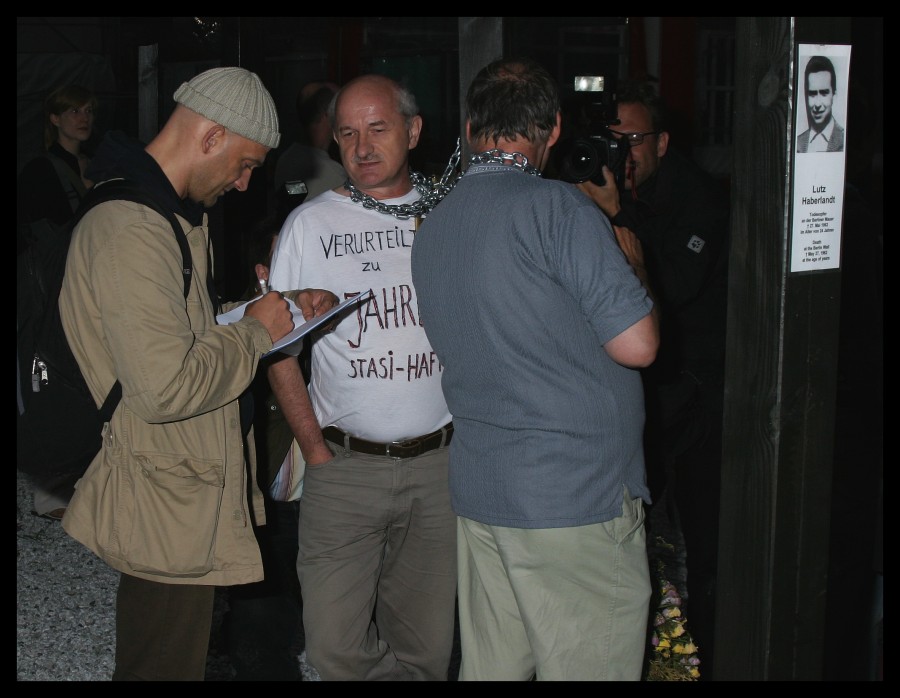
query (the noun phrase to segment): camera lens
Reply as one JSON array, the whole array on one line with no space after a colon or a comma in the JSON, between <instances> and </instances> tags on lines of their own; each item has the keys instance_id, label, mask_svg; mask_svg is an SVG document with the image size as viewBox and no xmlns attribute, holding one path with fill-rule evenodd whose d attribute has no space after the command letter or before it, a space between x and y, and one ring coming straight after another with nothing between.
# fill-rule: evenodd
<instances>
[{"instance_id":1,"label":"camera lens","mask_svg":"<svg viewBox=\"0 0 900 698\"><path fill-rule=\"evenodd\" d=\"M608 161L606 143L601 139L580 137L563 140L554 150L553 154L559 174L561 180L572 183L578 183L590 180L603 185L602 167Z\"/></svg>"},{"instance_id":2,"label":"camera lens","mask_svg":"<svg viewBox=\"0 0 900 698\"><path fill-rule=\"evenodd\" d=\"M567 162L570 176L577 182L585 181L595 176L595 174L601 171L602 165L598 152L595 146L591 141L583 139L578 139L573 146Z\"/></svg>"}]
</instances>

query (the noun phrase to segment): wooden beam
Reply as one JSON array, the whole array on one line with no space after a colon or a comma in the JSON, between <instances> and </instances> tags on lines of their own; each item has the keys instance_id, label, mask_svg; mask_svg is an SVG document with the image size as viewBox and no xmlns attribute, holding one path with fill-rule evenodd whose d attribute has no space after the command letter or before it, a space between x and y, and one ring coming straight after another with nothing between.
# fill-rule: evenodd
<instances>
[{"instance_id":1,"label":"wooden beam","mask_svg":"<svg viewBox=\"0 0 900 698\"><path fill-rule=\"evenodd\" d=\"M460 133L462 141L461 169L465 170L470 155L465 138L465 99L468 88L478 71L487 64L503 55L503 17L458 17L459 35L459 59Z\"/></svg>"},{"instance_id":2,"label":"wooden beam","mask_svg":"<svg viewBox=\"0 0 900 698\"><path fill-rule=\"evenodd\" d=\"M789 272L794 111L804 101L794 93L797 43L849 43L850 18L738 18L735 125L725 409L715 665L712 672L715 680L819 680L822 676L826 588L840 290L840 270L803 274ZM855 641L851 638L830 638L830 642Z\"/></svg>"},{"instance_id":3,"label":"wooden beam","mask_svg":"<svg viewBox=\"0 0 900 698\"><path fill-rule=\"evenodd\" d=\"M138 46L138 135L140 140L145 143L149 143L157 134L159 130L158 98L159 89L158 44L144 46Z\"/></svg>"}]
</instances>

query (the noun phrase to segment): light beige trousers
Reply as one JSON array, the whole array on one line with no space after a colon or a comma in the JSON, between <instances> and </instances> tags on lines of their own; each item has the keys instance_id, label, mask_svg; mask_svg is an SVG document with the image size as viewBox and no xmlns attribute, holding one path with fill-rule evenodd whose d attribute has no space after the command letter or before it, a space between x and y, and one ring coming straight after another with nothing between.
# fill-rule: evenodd
<instances>
[{"instance_id":1,"label":"light beige trousers","mask_svg":"<svg viewBox=\"0 0 900 698\"><path fill-rule=\"evenodd\" d=\"M460 517L457 528L459 619L462 657L459 680L640 680L647 646L649 605L651 593L642 500L630 498L626 491L622 516L607 522L570 528L522 529L491 526Z\"/></svg>"}]
</instances>

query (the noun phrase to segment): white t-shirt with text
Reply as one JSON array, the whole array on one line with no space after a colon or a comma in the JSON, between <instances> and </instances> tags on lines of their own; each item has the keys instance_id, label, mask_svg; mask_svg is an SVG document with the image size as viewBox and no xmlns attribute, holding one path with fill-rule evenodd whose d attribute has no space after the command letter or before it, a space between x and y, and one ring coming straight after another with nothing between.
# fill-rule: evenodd
<instances>
[{"instance_id":1,"label":"white t-shirt with text","mask_svg":"<svg viewBox=\"0 0 900 698\"><path fill-rule=\"evenodd\" d=\"M441 367L421 325L415 291L412 284L410 257L415 233L413 219L404 220L368 209L346 197L329 190L292 211L282 227L271 268L270 281L275 290L323 288L334 292L342 300L372 290L372 298L355 305L340 319L334 331L314 338L309 393L320 426L332 425L354 436L376 442L400 441L432 432L452 421L441 388ZM386 205L413 203L419 196L415 189L403 197L382 201Z\"/></svg>"}]
</instances>

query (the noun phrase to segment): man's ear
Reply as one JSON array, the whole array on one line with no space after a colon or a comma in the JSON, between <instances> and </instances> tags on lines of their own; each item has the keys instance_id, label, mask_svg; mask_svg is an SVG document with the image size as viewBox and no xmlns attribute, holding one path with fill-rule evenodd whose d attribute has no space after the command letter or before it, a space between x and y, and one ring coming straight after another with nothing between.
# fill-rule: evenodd
<instances>
[{"instance_id":1,"label":"man's ear","mask_svg":"<svg viewBox=\"0 0 900 698\"><path fill-rule=\"evenodd\" d=\"M548 148L552 147L558 140L561 133L561 112L558 111L556 117L556 123L548 138L546 146Z\"/></svg>"},{"instance_id":2,"label":"man's ear","mask_svg":"<svg viewBox=\"0 0 900 698\"><path fill-rule=\"evenodd\" d=\"M225 132L225 128L218 124L214 124L203 133L201 146L204 154L208 154L223 143Z\"/></svg>"},{"instance_id":3,"label":"man's ear","mask_svg":"<svg viewBox=\"0 0 900 698\"><path fill-rule=\"evenodd\" d=\"M662 131L657 138L657 157L661 158L666 154L668 146L669 140L669 133L666 131Z\"/></svg>"},{"instance_id":4,"label":"man's ear","mask_svg":"<svg viewBox=\"0 0 900 698\"><path fill-rule=\"evenodd\" d=\"M423 122L421 115L416 115L410 120L410 124L408 128L409 136L409 150L415 148L418 142Z\"/></svg>"}]
</instances>

